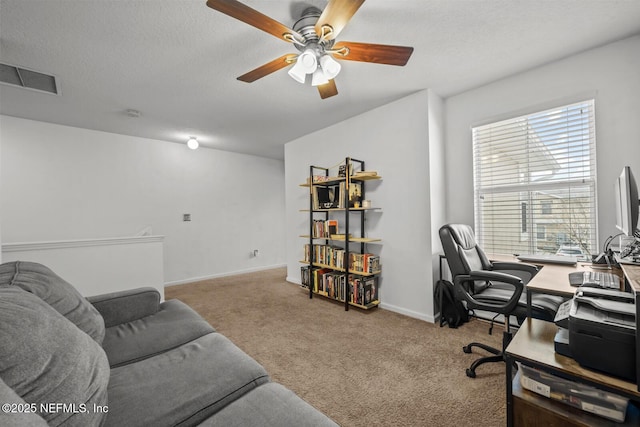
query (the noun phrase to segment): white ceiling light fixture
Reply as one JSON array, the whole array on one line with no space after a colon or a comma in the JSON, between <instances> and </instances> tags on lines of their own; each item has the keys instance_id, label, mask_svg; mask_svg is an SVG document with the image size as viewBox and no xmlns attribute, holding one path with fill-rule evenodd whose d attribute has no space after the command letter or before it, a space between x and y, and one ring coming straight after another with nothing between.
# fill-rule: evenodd
<instances>
[{"instance_id":1,"label":"white ceiling light fixture","mask_svg":"<svg viewBox=\"0 0 640 427\"><path fill-rule=\"evenodd\" d=\"M199 147L199 143L195 137L190 137L188 141L187 140L187 145L191 150L195 150Z\"/></svg>"},{"instance_id":2,"label":"white ceiling light fixture","mask_svg":"<svg viewBox=\"0 0 640 427\"><path fill-rule=\"evenodd\" d=\"M328 54L324 53L320 58L318 68L314 72L312 78L312 86L317 86L326 84L337 76L341 69L341 65L333 58Z\"/></svg>"},{"instance_id":3,"label":"white ceiling light fixture","mask_svg":"<svg viewBox=\"0 0 640 427\"><path fill-rule=\"evenodd\" d=\"M306 79L306 75L312 73L318 68L317 65L318 64L316 52L312 49L307 49L298 56L295 65L287 72L292 78L300 83L305 83Z\"/></svg>"},{"instance_id":4,"label":"white ceiling light fixture","mask_svg":"<svg viewBox=\"0 0 640 427\"><path fill-rule=\"evenodd\" d=\"M312 86L316 86L323 85L329 82L329 80L326 75L320 67L318 67L314 72L312 76L312 83L311 81Z\"/></svg>"},{"instance_id":5,"label":"white ceiling light fixture","mask_svg":"<svg viewBox=\"0 0 640 427\"><path fill-rule=\"evenodd\" d=\"M334 79L339 73L341 69L341 64L328 54L324 54L320 59L320 65L327 79Z\"/></svg>"}]
</instances>

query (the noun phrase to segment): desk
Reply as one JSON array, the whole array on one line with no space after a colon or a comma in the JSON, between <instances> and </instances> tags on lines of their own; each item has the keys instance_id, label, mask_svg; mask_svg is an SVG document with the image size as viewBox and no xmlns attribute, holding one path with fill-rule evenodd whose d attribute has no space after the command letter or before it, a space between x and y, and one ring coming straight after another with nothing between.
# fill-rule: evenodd
<instances>
[{"instance_id":1,"label":"desk","mask_svg":"<svg viewBox=\"0 0 640 427\"><path fill-rule=\"evenodd\" d=\"M506 350L507 422L508 426L514 426L514 420L525 423L526 418L521 411L529 411L529 417L540 425L548 425L550 419L544 416L553 416L562 425L570 421L576 425L608 425L605 419L578 411L572 411L572 408L525 391L522 392L526 399L512 393L518 386L513 384L513 362L519 361L538 369L579 381L616 394L627 397L637 403L640 402L640 380L636 384L584 368L572 359L555 353L553 340L557 329L555 324L528 317L521 326ZM579 265L575 267L554 265L545 265L529 284L535 292L557 292L556 295L571 295L576 290L568 284L567 272L589 267ZM622 272L626 280L625 287L636 295L636 301L640 302L640 266L622 266ZM640 339L636 330L636 354L640 356ZM636 304L637 319L640 319L640 304ZM633 419L631 425L638 425L639 420ZM565 411L564 419L559 413Z\"/></svg>"},{"instance_id":2,"label":"desk","mask_svg":"<svg viewBox=\"0 0 640 427\"><path fill-rule=\"evenodd\" d=\"M557 264L536 264L540 271L526 284L527 313L527 317L531 318L531 310L532 294L536 293L540 293L565 297L570 299L574 294L577 288L570 285L568 276L570 272L585 271L603 271L599 269L592 268L591 264L587 262L579 262L575 265ZM520 262L516 257L507 255L491 256L491 260L513 262ZM622 276L622 271L613 268L612 273Z\"/></svg>"},{"instance_id":3,"label":"desk","mask_svg":"<svg viewBox=\"0 0 640 427\"><path fill-rule=\"evenodd\" d=\"M526 390L520 390L518 375L514 381L512 367L514 361L520 361L527 365L554 374L559 373L563 376L640 402L640 395L635 384L581 367L575 360L555 353L553 340L557 329L554 323L528 318L522 325L507 348L506 354L507 396L507 426L519 425L581 425L616 425L607 420L535 394ZM637 419L632 419L630 425L637 425ZM535 419L534 424L528 422Z\"/></svg>"}]
</instances>

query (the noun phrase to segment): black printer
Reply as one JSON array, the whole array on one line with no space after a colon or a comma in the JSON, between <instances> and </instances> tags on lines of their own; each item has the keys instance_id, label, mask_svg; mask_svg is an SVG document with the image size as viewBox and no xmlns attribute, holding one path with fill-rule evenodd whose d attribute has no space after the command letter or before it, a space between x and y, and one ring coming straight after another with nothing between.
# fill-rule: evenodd
<instances>
[{"instance_id":1,"label":"black printer","mask_svg":"<svg viewBox=\"0 0 640 427\"><path fill-rule=\"evenodd\" d=\"M568 329L568 346L572 357L582 366L626 379L632 382L636 382L636 348L635 339L636 335L635 298L633 294L610 289L586 287L580 287L576 291L569 310Z\"/></svg>"}]
</instances>

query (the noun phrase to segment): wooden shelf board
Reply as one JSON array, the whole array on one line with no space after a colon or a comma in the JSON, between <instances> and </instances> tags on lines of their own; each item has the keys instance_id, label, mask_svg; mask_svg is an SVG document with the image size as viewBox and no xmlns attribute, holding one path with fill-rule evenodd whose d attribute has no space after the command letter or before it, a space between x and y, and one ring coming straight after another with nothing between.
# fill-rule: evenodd
<instances>
[{"instance_id":1,"label":"wooden shelf board","mask_svg":"<svg viewBox=\"0 0 640 427\"><path fill-rule=\"evenodd\" d=\"M351 180L354 181L360 181L377 180L383 178L379 175L369 175L357 176L353 175L355 176L351 176Z\"/></svg>"},{"instance_id":2,"label":"wooden shelf board","mask_svg":"<svg viewBox=\"0 0 640 427\"><path fill-rule=\"evenodd\" d=\"M313 263L313 267L327 268L340 272L345 272L346 270L344 269L329 265L317 263ZM381 270L373 273L367 273L363 272L353 271L350 270L349 273L361 276L372 276L377 275L381 273ZM309 262L307 261L301 260L298 262L305 264L309 264Z\"/></svg>"},{"instance_id":3,"label":"wooden shelf board","mask_svg":"<svg viewBox=\"0 0 640 427\"><path fill-rule=\"evenodd\" d=\"M354 237L350 237L349 240L350 242L363 243L372 243L379 242L382 240L378 238L366 238ZM345 237L314 237L314 239L325 240L341 241L345 241ZM298 236L300 237L308 239L311 237L308 235L302 235Z\"/></svg>"},{"instance_id":4,"label":"wooden shelf board","mask_svg":"<svg viewBox=\"0 0 640 427\"><path fill-rule=\"evenodd\" d=\"M345 177L329 177L327 180L319 182L314 182L313 185L318 186L328 185L332 185L346 180ZM379 175L368 175L358 176L352 175L351 178L352 181L362 181L377 180L383 178ZM311 185L307 182L298 185L301 187L308 187Z\"/></svg>"},{"instance_id":5,"label":"wooden shelf board","mask_svg":"<svg viewBox=\"0 0 640 427\"><path fill-rule=\"evenodd\" d=\"M314 209L313 212L342 212L346 210L345 208L331 208L327 209ZM357 208L349 208L349 211L364 211L377 210L381 210L381 208L374 207L362 208L364 207L361 207ZM299 212L308 212L311 210L307 209L300 209Z\"/></svg>"}]
</instances>

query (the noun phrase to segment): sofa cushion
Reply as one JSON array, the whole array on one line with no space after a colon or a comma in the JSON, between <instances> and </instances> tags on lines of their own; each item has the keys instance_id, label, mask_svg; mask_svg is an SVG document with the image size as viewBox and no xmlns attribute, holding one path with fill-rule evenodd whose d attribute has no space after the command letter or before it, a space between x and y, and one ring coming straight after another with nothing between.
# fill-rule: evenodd
<instances>
[{"instance_id":1,"label":"sofa cushion","mask_svg":"<svg viewBox=\"0 0 640 427\"><path fill-rule=\"evenodd\" d=\"M159 311L152 315L136 320L115 326L106 329L105 335L102 345L112 367L120 366L147 358L177 347L209 333L215 332L213 327L187 305L178 300L171 300L160 304Z\"/></svg>"},{"instance_id":2,"label":"sofa cushion","mask_svg":"<svg viewBox=\"0 0 640 427\"><path fill-rule=\"evenodd\" d=\"M210 333L177 348L144 360L112 369L109 384L109 411L106 421L106 426L185 426L196 425L216 412L226 405L269 379L265 369L243 352L225 337L217 333Z\"/></svg>"},{"instance_id":3,"label":"sofa cushion","mask_svg":"<svg viewBox=\"0 0 640 427\"><path fill-rule=\"evenodd\" d=\"M107 405L107 387L109 379L109 365L104 351L95 341L37 296L17 287L0 287L0 373L0 377L16 394L29 403L42 404L68 404L67 409L55 407L48 411L38 413L51 425L61 425L76 426L99 425L104 418L104 414L93 412L94 405Z\"/></svg>"},{"instance_id":4,"label":"sofa cushion","mask_svg":"<svg viewBox=\"0 0 640 427\"><path fill-rule=\"evenodd\" d=\"M16 261L0 265L0 286L16 286L34 294L39 297L83 331L90 335L97 343L102 343L105 331L104 322L98 311L70 284L58 276L46 266L34 262Z\"/></svg>"},{"instance_id":5,"label":"sofa cushion","mask_svg":"<svg viewBox=\"0 0 640 427\"><path fill-rule=\"evenodd\" d=\"M234 401L202 423L200 427L318 427L322 426L337 427L338 425L325 415L313 407L290 390L277 383L267 383L256 388L240 398Z\"/></svg>"}]
</instances>

